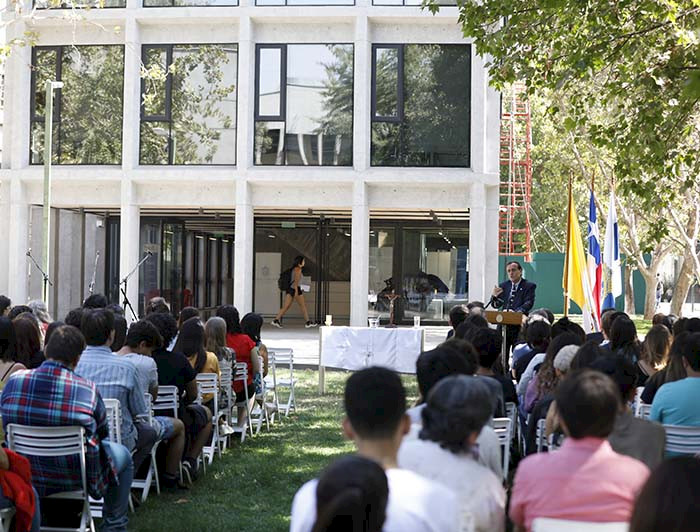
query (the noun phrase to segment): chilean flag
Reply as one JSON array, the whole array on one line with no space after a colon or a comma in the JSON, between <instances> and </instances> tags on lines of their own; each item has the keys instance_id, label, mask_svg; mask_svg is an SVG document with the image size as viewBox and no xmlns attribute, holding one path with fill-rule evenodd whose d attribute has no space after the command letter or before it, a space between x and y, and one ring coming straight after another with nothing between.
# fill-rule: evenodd
<instances>
[{"instance_id":1,"label":"chilean flag","mask_svg":"<svg viewBox=\"0 0 700 532\"><path fill-rule=\"evenodd\" d=\"M598 327L600 325L601 302L602 290L602 261L599 230L597 220L595 200L593 190L591 190L589 209L588 234L588 252L587 263L593 298L593 313L596 319Z\"/></svg>"}]
</instances>

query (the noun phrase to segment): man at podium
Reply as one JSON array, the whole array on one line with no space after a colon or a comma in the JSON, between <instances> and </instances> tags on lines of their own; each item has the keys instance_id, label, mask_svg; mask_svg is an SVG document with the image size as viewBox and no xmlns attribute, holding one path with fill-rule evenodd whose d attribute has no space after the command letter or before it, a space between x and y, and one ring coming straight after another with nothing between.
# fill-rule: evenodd
<instances>
[{"instance_id":1,"label":"man at podium","mask_svg":"<svg viewBox=\"0 0 700 532\"><path fill-rule=\"evenodd\" d=\"M509 279L499 285L494 287L490 303L493 307L504 311L508 310L527 314L533 307L535 299L536 284L528 281L522 277L522 267L520 263L516 261L512 261L506 264L506 269ZM512 347L515 343L521 326L507 325L506 334L506 355L508 355ZM507 371L509 368L503 368Z\"/></svg>"}]
</instances>

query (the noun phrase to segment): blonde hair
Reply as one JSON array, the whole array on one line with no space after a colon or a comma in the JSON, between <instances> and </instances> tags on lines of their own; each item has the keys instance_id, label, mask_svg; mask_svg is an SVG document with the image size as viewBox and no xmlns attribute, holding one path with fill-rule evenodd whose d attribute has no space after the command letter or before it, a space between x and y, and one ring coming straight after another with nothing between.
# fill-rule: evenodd
<instances>
[{"instance_id":1,"label":"blonde hair","mask_svg":"<svg viewBox=\"0 0 700 532\"><path fill-rule=\"evenodd\" d=\"M220 317L216 316L208 319L205 325L205 350L214 353L219 360L227 358L226 353L227 349L226 338L227 328L226 321Z\"/></svg>"}]
</instances>

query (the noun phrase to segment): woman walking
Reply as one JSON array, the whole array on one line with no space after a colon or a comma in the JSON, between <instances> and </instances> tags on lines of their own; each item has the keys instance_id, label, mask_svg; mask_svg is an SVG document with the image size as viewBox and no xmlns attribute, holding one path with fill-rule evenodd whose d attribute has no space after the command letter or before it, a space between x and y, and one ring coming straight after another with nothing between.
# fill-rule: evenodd
<instances>
[{"instance_id":1,"label":"woman walking","mask_svg":"<svg viewBox=\"0 0 700 532\"><path fill-rule=\"evenodd\" d=\"M303 291L300 286L300 282L302 277L302 270L305 264L305 257L300 255L294 258L292 267L281 274L278 285L281 290L285 292L284 303L281 309L271 323L274 327L283 328L280 321L287 311L291 308L292 304L296 301L300 308L303 314L306 328L310 328L318 325L310 321L303 293Z\"/></svg>"}]
</instances>

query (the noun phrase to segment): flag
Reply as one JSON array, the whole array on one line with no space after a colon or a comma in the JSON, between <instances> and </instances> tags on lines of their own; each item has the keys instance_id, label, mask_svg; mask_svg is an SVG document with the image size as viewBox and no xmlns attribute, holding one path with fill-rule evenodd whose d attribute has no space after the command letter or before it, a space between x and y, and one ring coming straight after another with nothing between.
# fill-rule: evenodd
<instances>
[{"instance_id":1,"label":"flag","mask_svg":"<svg viewBox=\"0 0 700 532\"><path fill-rule=\"evenodd\" d=\"M610 203L605 234L603 254L603 296L602 309L615 308L615 298L622 295L622 278L619 247L619 240L618 223L616 213L614 191L611 190L610 199Z\"/></svg>"},{"instance_id":2,"label":"flag","mask_svg":"<svg viewBox=\"0 0 700 532\"><path fill-rule=\"evenodd\" d=\"M584 251L579 224L576 216L571 189L570 185L569 190L569 198L567 232L567 248L565 258L562 284L565 297L565 313L568 313L568 300L575 302L580 308L583 314L584 331L588 333L599 330L593 312L593 300L586 262L586 255Z\"/></svg>"},{"instance_id":3,"label":"flag","mask_svg":"<svg viewBox=\"0 0 700 532\"><path fill-rule=\"evenodd\" d=\"M602 291L602 263L599 228L598 226L595 199L593 189L591 189L589 208L588 235L588 254L587 259L588 267L588 271L593 299L593 315L599 327L600 324L601 301Z\"/></svg>"}]
</instances>

